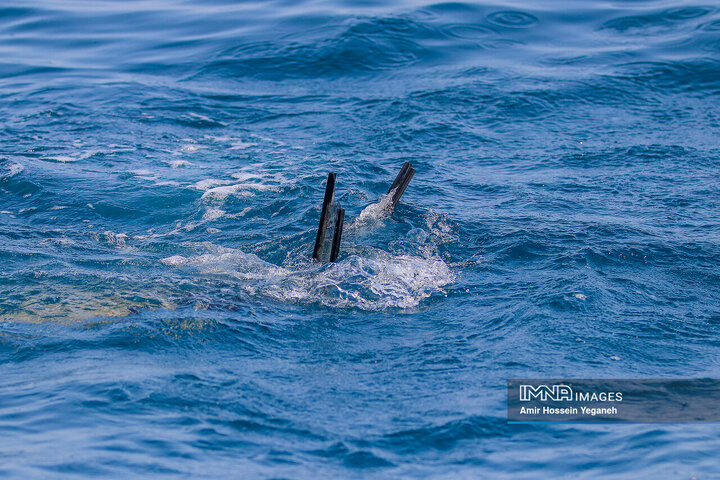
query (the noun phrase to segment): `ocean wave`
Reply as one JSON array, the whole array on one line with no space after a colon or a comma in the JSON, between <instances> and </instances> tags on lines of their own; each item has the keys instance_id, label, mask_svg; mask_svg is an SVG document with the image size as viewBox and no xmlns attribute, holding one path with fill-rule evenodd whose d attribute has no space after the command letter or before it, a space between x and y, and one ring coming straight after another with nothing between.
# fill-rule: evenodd
<instances>
[{"instance_id":1,"label":"ocean wave","mask_svg":"<svg viewBox=\"0 0 720 480\"><path fill-rule=\"evenodd\" d=\"M313 304L345 308L358 308L364 310L381 310L389 308L408 308L417 306L424 299L435 293L443 293L443 288L455 278L447 264L438 256L426 257L407 255L394 255L378 250L365 250L362 255L350 255L339 262L322 266L313 262L299 263L287 268L277 266L264 261L255 255L236 250L205 243L199 246L208 252L192 256L175 255L161 260L166 265L176 267L191 267L203 275L217 275L239 281L236 287L254 296L262 296L283 302Z\"/></svg>"},{"instance_id":2,"label":"ocean wave","mask_svg":"<svg viewBox=\"0 0 720 480\"><path fill-rule=\"evenodd\" d=\"M421 38L433 35L433 27L402 17L358 19L339 26L326 26L321 29L287 37L282 42L274 41L249 42L226 50L205 65L195 77L207 75L230 75L236 77L251 77L270 80L297 78L333 77L376 72L407 67L430 55L430 51L419 42Z\"/></svg>"},{"instance_id":3,"label":"ocean wave","mask_svg":"<svg viewBox=\"0 0 720 480\"><path fill-rule=\"evenodd\" d=\"M7 180L19 174L24 171L24 167L22 164L7 162L3 162L0 166L0 180Z\"/></svg>"},{"instance_id":4,"label":"ocean wave","mask_svg":"<svg viewBox=\"0 0 720 480\"><path fill-rule=\"evenodd\" d=\"M605 22L601 28L613 30L619 33L630 35L636 35L651 36L660 34L668 31L677 30L685 27L694 28L702 21L700 19L713 12L713 9L705 7L690 7L677 7L662 11L651 13L644 15L634 15L618 17Z\"/></svg>"}]
</instances>

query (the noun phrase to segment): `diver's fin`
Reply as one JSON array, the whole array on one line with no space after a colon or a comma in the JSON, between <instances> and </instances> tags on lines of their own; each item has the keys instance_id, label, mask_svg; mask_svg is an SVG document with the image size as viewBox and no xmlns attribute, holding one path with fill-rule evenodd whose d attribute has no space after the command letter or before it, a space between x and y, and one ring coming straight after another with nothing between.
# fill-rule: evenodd
<instances>
[{"instance_id":1,"label":"diver's fin","mask_svg":"<svg viewBox=\"0 0 720 480\"><path fill-rule=\"evenodd\" d=\"M330 215L331 205L333 201L336 181L336 173L331 172L328 175L327 181L318 229L312 257L317 260L319 260L321 255Z\"/></svg>"},{"instance_id":2,"label":"diver's fin","mask_svg":"<svg viewBox=\"0 0 720 480\"><path fill-rule=\"evenodd\" d=\"M409 162L405 162L393 183L388 191L388 194L392 194L392 200L391 198L390 208L393 209L399 201L404 192L415 173L415 170Z\"/></svg>"},{"instance_id":3,"label":"diver's fin","mask_svg":"<svg viewBox=\"0 0 720 480\"><path fill-rule=\"evenodd\" d=\"M342 234L344 224L344 220L345 210L338 205L337 215L335 223L335 227L331 251L329 261L334 262L337 260L339 253Z\"/></svg>"}]
</instances>

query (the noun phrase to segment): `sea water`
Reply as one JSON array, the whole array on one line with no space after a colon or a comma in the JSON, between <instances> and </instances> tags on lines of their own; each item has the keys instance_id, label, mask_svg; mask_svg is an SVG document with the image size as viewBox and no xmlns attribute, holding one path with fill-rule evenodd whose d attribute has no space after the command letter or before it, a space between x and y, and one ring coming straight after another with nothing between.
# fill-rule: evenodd
<instances>
[{"instance_id":1,"label":"sea water","mask_svg":"<svg viewBox=\"0 0 720 480\"><path fill-rule=\"evenodd\" d=\"M0 476L23 478L115 477L258 478L709 478L719 472L720 438L714 425L508 425L505 414L505 381L520 377L720 377L720 184L720 6L689 1L629 1L365 2L350 0L248 2L184 0L3 0L0 11ZM338 173L337 197L348 212L339 262L321 266L310 259L328 171ZM383 207L383 195L405 160L418 170L394 213Z\"/></svg>"}]
</instances>

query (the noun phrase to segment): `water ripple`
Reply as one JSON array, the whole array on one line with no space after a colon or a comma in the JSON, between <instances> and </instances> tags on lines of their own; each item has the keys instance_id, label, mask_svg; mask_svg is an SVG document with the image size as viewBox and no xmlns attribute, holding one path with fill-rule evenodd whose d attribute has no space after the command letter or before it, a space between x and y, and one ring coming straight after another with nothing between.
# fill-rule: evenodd
<instances>
[{"instance_id":1,"label":"water ripple","mask_svg":"<svg viewBox=\"0 0 720 480\"><path fill-rule=\"evenodd\" d=\"M453 25L448 25L444 26L444 30L450 35L458 38L471 39L480 39L499 35L496 31L491 28L479 25L463 24L455 24Z\"/></svg>"},{"instance_id":2,"label":"water ripple","mask_svg":"<svg viewBox=\"0 0 720 480\"><path fill-rule=\"evenodd\" d=\"M500 12L495 12L487 16L487 21L491 23L502 27L519 28L527 28L536 24L539 20L534 15L520 11L498 11Z\"/></svg>"}]
</instances>

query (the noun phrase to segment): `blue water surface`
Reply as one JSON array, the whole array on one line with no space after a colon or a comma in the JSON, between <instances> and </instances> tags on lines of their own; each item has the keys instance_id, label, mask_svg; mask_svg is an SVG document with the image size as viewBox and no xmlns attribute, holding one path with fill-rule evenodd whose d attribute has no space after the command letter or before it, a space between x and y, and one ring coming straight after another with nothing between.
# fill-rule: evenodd
<instances>
[{"instance_id":1,"label":"blue water surface","mask_svg":"<svg viewBox=\"0 0 720 480\"><path fill-rule=\"evenodd\" d=\"M222 0L2 0L0 18L0 476L11 478L300 478L719 479L720 438L717 425L508 425L505 410L505 381L519 377L720 377L720 182L720 6L677 0L500 1L493 3L340 0L245 2ZM340 262L320 266L310 258L327 172L338 172L338 197L348 212ZM418 171L392 216L378 202L405 160Z\"/></svg>"}]
</instances>

